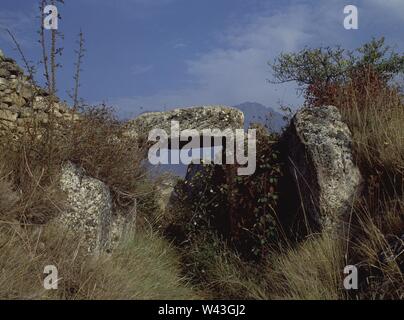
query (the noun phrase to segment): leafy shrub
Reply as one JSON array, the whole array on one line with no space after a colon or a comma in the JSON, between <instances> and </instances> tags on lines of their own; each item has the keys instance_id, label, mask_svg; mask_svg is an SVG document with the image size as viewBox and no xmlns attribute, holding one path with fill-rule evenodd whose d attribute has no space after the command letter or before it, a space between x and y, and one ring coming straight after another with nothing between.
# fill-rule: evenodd
<instances>
[{"instance_id":1,"label":"leafy shrub","mask_svg":"<svg viewBox=\"0 0 404 320\"><path fill-rule=\"evenodd\" d=\"M186 180L178 184L175 191L177 204L172 208L177 214L177 218L167 230L176 238L188 244L197 241L200 233L215 233L243 256L247 258L259 258L268 253L268 246L277 240L276 218L277 196L277 186L280 170L276 145L276 135L270 135L261 127L257 127L257 168L255 173L250 176L236 176L236 165L194 165L189 168Z\"/></svg>"},{"instance_id":2,"label":"leafy shrub","mask_svg":"<svg viewBox=\"0 0 404 320\"><path fill-rule=\"evenodd\" d=\"M339 46L335 47L305 48L296 53L284 53L277 57L273 63L270 63L276 81L281 82L286 82L295 81L303 89L307 89L307 86L317 84L343 84L349 79L349 75L353 70L360 69L372 66L376 73L380 75L382 80L387 82L393 79L399 74L404 72L404 57L396 52L385 44L385 40L383 37L379 39L373 39L354 51L344 49Z\"/></svg>"}]
</instances>

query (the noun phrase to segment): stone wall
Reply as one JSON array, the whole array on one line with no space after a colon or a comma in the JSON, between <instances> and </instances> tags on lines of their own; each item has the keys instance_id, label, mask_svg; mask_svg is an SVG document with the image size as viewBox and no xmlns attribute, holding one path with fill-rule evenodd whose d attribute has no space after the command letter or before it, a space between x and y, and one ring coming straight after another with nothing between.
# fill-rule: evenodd
<instances>
[{"instance_id":1,"label":"stone wall","mask_svg":"<svg viewBox=\"0 0 404 320\"><path fill-rule=\"evenodd\" d=\"M77 119L77 115L73 116L71 111L66 104L56 99L54 103L50 104L47 93L42 89L38 87L34 87L29 79L13 59L5 57L0 49L0 134L5 131L10 132L22 132L33 119L43 123L48 122L51 112L56 118L73 119Z\"/></svg>"}]
</instances>

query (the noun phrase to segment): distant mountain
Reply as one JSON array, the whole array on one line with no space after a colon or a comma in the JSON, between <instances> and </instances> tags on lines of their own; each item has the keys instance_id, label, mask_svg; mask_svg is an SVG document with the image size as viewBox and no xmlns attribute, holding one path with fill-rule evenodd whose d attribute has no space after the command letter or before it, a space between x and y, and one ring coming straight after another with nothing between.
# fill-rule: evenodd
<instances>
[{"instance_id":1,"label":"distant mountain","mask_svg":"<svg viewBox=\"0 0 404 320\"><path fill-rule=\"evenodd\" d=\"M245 119L245 128L248 128L251 123L259 123L266 126L270 131L280 132L281 128L285 125L285 120L283 119L283 115L278 112L259 103L253 102L246 102L233 107L240 110L244 113Z\"/></svg>"}]
</instances>

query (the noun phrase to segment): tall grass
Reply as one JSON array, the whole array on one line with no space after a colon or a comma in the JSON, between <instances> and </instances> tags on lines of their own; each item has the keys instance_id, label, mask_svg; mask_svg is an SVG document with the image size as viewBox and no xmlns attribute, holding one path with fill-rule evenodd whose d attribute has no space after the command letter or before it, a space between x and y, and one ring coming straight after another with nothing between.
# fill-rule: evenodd
<instances>
[{"instance_id":1,"label":"tall grass","mask_svg":"<svg viewBox=\"0 0 404 320\"><path fill-rule=\"evenodd\" d=\"M211 299L268 299L268 295L266 289L265 274L259 271L253 263L244 261L237 252L231 249L221 240L213 234L209 235L205 234L199 236L198 241L193 241L192 245L179 249L182 254L182 265L184 273L200 291L204 292L204 297Z\"/></svg>"},{"instance_id":2,"label":"tall grass","mask_svg":"<svg viewBox=\"0 0 404 320\"><path fill-rule=\"evenodd\" d=\"M270 283L269 288L271 299L315 300L334 300L344 298L343 284L344 254L344 250L343 242L324 234L324 235L311 237L298 246L289 248L286 252L281 253L268 260L266 269Z\"/></svg>"},{"instance_id":3,"label":"tall grass","mask_svg":"<svg viewBox=\"0 0 404 320\"><path fill-rule=\"evenodd\" d=\"M404 121L404 107L402 89L397 83L388 82L378 75L370 65L352 72L349 76L349 81L345 84L334 87L329 103L338 107L353 136L353 149L356 162L360 169L364 179L364 190L362 195L356 202L354 206L350 238L346 240L348 244L348 262L357 264L360 268L361 286L359 292L349 295L354 298L391 299L403 298L404 294L404 280L403 276L404 268L404 252L392 252L393 242L395 246L404 245L400 239L404 233L404 131L402 125ZM390 257L389 262L383 261L383 257Z\"/></svg>"},{"instance_id":4,"label":"tall grass","mask_svg":"<svg viewBox=\"0 0 404 320\"><path fill-rule=\"evenodd\" d=\"M341 112L344 120L348 125L352 132L354 144L354 149L356 153L358 163L363 170L367 169L375 171L377 169L394 174L403 175L404 169L404 132L402 124L404 117L404 108L402 92L400 87L395 84L389 84L378 78L380 77L369 67L351 76L351 80L348 84L338 87L331 102L337 105Z\"/></svg>"},{"instance_id":5,"label":"tall grass","mask_svg":"<svg viewBox=\"0 0 404 320\"><path fill-rule=\"evenodd\" d=\"M86 253L85 246L77 238L55 225L20 227L16 224L6 224L4 222L0 224L0 267L2 271L0 275L0 299L63 299L74 300L107 299L194 299L198 297L196 293L180 275L179 264L179 259L173 248L164 240L153 233L138 232L127 238L112 255L91 256ZM57 290L45 290L43 284L44 276L44 268L47 264L57 266L59 281Z\"/></svg>"}]
</instances>

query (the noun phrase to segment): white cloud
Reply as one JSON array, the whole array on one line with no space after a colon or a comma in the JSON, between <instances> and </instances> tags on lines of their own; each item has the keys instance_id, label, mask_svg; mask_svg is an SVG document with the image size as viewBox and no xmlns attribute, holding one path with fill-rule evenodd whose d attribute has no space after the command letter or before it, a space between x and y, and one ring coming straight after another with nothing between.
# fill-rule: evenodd
<instances>
[{"instance_id":1,"label":"white cloud","mask_svg":"<svg viewBox=\"0 0 404 320\"><path fill-rule=\"evenodd\" d=\"M316 28L312 23L312 18L316 13L309 6L299 5L277 12L269 11L250 17L250 22L239 27L235 25L230 27L220 38L223 46L202 54L197 58L186 62L188 76L194 81L191 88L161 92L154 95L145 97L141 96L121 99L115 103L129 111L139 105L147 109L153 109L167 107L214 104L223 104L232 105L247 101L256 101L275 108L281 103L299 104L300 99L296 96L295 87L290 84L281 86L269 85L266 80L271 76L267 62L279 54L281 50L287 51L295 50L313 39Z\"/></svg>"},{"instance_id":2,"label":"white cloud","mask_svg":"<svg viewBox=\"0 0 404 320\"><path fill-rule=\"evenodd\" d=\"M271 77L270 69L266 62L273 60L281 51L294 51L306 45L314 46L343 44L354 47L358 45L356 34L345 30L343 26L343 4L336 0L332 0L317 5L307 4L301 1L296 1L297 4L284 7L282 11L274 11L270 9L250 17L249 23L235 24L220 36L222 43L221 47L204 53L186 63L187 73L192 80L192 88L160 92L150 96L141 96L122 99L116 103L128 111L137 106L142 106L146 109L160 109L164 107L185 106L209 104L223 104L232 105L247 101L256 101L271 107L276 108L279 104L296 105L302 101L297 96L293 83L280 86L267 84L266 79Z\"/></svg>"}]
</instances>

